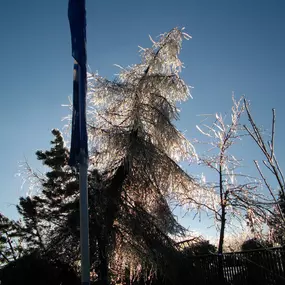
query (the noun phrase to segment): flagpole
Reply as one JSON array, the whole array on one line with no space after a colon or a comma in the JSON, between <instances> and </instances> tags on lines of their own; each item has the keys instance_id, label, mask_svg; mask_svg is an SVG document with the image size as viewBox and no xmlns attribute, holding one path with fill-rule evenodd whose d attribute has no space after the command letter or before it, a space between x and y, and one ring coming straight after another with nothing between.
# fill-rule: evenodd
<instances>
[{"instance_id":1,"label":"flagpole","mask_svg":"<svg viewBox=\"0 0 285 285\"><path fill-rule=\"evenodd\" d=\"M80 212L80 240L81 262L81 285L90 285L90 264L89 241L89 223L88 190L88 155L85 148L80 147L79 152L77 160L79 169L79 190L80 196L79 200ZM74 84L73 95L75 100L78 105L79 113L84 111L85 106L85 102L79 99L86 90L86 86L84 80L86 71L85 67L81 68L75 60L74 63ZM73 133L75 142L78 146L81 146L80 140L82 140L81 136L82 132L82 128L84 125L81 120L85 117L79 116L75 118L77 118L78 122L78 133L76 132Z\"/></svg>"},{"instance_id":2,"label":"flagpole","mask_svg":"<svg viewBox=\"0 0 285 285\"><path fill-rule=\"evenodd\" d=\"M88 155L85 144L80 143L79 164L79 178L80 200L80 237L81 259L81 285L90 285L90 268L89 235L89 220L88 197ZM79 83L79 97L85 99L85 100L79 100L79 109L84 115L86 111L86 72L86 61L85 64L78 67ZM86 116L79 116L79 128L81 136L84 133L82 129L83 127L86 132L86 137L83 139L87 139L86 122ZM79 138L82 139L82 137Z\"/></svg>"},{"instance_id":3,"label":"flagpole","mask_svg":"<svg viewBox=\"0 0 285 285\"><path fill-rule=\"evenodd\" d=\"M87 89L86 54L86 17L85 0L69 0L68 9L68 16L71 30L72 50L72 55L74 59L73 98L72 134L69 165L79 167L80 213L80 240L81 262L81 285L90 285L90 275L89 230L88 192L88 139L86 121L86 93Z\"/></svg>"},{"instance_id":4,"label":"flagpole","mask_svg":"<svg viewBox=\"0 0 285 285\"><path fill-rule=\"evenodd\" d=\"M90 285L90 268L89 245L89 223L88 200L88 173L87 175L88 167L88 160L85 151L81 149L80 154L79 176L80 198L80 230L81 266L81 279L82 285Z\"/></svg>"}]
</instances>

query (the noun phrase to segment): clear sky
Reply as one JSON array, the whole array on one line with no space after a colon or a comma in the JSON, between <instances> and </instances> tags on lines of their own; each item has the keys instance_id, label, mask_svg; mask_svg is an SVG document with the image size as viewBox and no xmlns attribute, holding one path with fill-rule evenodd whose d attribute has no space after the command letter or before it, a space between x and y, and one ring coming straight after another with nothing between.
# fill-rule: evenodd
<instances>
[{"instance_id":1,"label":"clear sky","mask_svg":"<svg viewBox=\"0 0 285 285\"><path fill-rule=\"evenodd\" d=\"M281 0L195 0L156 0L134 1L87 0L88 44L88 62L93 71L98 70L101 75L111 78L119 71L113 64L128 65L139 62L138 46L150 47L149 34L154 37L175 27L186 27L186 31L194 38L188 42L184 42L181 58L185 65L182 76L189 85L194 86L192 93L194 99L182 105L181 120L178 125L181 130L188 129L187 136L192 139L196 134L195 125L201 120L196 115L203 113L225 112L230 109L232 90L238 96L245 94L251 101L254 115L259 123L269 126L272 106L277 110L277 140L279 156L285 162L285 158L282 143L285 139L284 128L285 114L284 110L285 96L285 2ZM0 52L1 56L0 83L0 125L1 129L0 150L1 165L0 178L0 212L15 218L15 208L19 195L25 195L25 191L21 188L21 179L14 176L19 170L18 163L26 157L33 167L40 167L34 156L35 150L48 148L51 137L50 132L53 128L62 128L64 124L61 120L70 111L60 105L68 103L68 97L72 91L72 65L70 32L67 16L67 0L28 0L1 0L0 17ZM241 155L254 152L250 143Z\"/></svg>"}]
</instances>

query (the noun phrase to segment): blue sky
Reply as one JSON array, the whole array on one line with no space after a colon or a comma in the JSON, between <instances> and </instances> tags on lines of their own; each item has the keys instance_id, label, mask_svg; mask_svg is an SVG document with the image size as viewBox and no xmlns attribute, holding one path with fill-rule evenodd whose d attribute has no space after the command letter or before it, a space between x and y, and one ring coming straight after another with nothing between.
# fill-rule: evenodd
<instances>
[{"instance_id":1,"label":"blue sky","mask_svg":"<svg viewBox=\"0 0 285 285\"><path fill-rule=\"evenodd\" d=\"M194 86L192 93L194 98L181 106L181 120L178 124L179 129L183 130L187 129L187 137L192 138L197 135L195 125L199 123L198 114L228 111L231 105L231 95L234 90L237 97L244 94L251 100L253 113L259 123L269 127L271 118L271 108L275 106L277 113L277 151L282 164L285 158L282 146L285 136L282 125L285 119L284 105L285 75L285 40L284 36L285 24L285 2L281 0L214 0L186 0L104 1L87 0L88 44L88 62L93 71L98 70L101 75L111 78L119 70L112 64L128 65L138 62L138 46L150 47L149 34L154 37L175 27L186 27L186 31L194 38L188 42L184 42L181 58L185 65L182 76L189 85ZM0 14L1 53L0 86L1 103L0 108L1 135L0 146L1 167L0 212L15 218L16 211L14 207L20 195L25 195L25 191L21 188L21 179L14 176L19 170L18 163L26 157L32 166L40 168L34 156L35 150L48 148L51 137L50 132L53 128L62 128L64 124L61 119L69 113L68 109L60 106L67 103L72 91L72 65L70 32L67 17L67 1L45 0L2 0ZM252 143L248 143L240 155L259 154Z\"/></svg>"}]
</instances>

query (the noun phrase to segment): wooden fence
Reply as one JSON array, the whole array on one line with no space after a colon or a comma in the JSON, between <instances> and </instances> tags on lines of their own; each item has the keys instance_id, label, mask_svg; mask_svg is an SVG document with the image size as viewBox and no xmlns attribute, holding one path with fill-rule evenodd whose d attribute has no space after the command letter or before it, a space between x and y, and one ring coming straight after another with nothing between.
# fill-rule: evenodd
<instances>
[{"instance_id":1,"label":"wooden fence","mask_svg":"<svg viewBox=\"0 0 285 285\"><path fill-rule=\"evenodd\" d=\"M223 254L221 258L222 261L224 284L245 285L253 285L258 284L267 285L277 285L285 284L285 248L269 248L263 249ZM206 256L198 256L190 257L190 261L192 264L193 271L196 283L200 285L203 284L208 285L222 283L218 276L219 268L219 255L208 255Z\"/></svg>"}]
</instances>

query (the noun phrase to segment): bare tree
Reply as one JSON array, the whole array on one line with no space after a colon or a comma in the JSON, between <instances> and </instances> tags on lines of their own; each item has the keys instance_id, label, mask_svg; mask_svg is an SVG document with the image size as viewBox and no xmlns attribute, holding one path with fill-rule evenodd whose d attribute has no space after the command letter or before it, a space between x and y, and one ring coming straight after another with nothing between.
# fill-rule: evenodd
<instances>
[{"instance_id":1,"label":"bare tree","mask_svg":"<svg viewBox=\"0 0 285 285\"><path fill-rule=\"evenodd\" d=\"M238 171L242 164L242 161L238 159L232 154L234 145L238 143L245 134L240 123L241 117L244 112L243 97L237 101L232 97L233 103L229 121L226 116L215 114L213 123L207 124L204 119L202 126L197 126L198 131L207 138L206 145L210 145L205 154L199 156L199 165L203 166L212 171L216 176L216 180L207 182L205 176L201 176L201 181L204 185L205 191L208 192L207 198L200 205L202 209L213 215L219 233L218 252L220 258L219 275L222 283L223 281L223 274L222 257L226 228L230 228L233 233L238 224L243 226L250 211L252 217L260 217L264 218L266 214L266 199L262 194L258 192L259 181L248 175L243 174Z\"/></svg>"},{"instance_id":2,"label":"bare tree","mask_svg":"<svg viewBox=\"0 0 285 285\"><path fill-rule=\"evenodd\" d=\"M266 142L263 136L262 130L258 127L253 118L252 114L250 110L248 101L244 98L244 103L247 115L249 121L250 127L244 125L244 127L248 133L262 152L265 158L262 162L265 168L275 180L278 186L278 193L276 193L276 189L272 186L258 162L256 159L254 162L256 167L265 185L268 190L272 200L273 210L273 214L268 220L268 224L272 231L274 241L279 243L284 244L285 240L285 221L284 217L285 211L285 182L283 173L275 153L275 140L276 118L276 113L275 109L272 109L272 117L271 132L270 139Z\"/></svg>"},{"instance_id":3,"label":"bare tree","mask_svg":"<svg viewBox=\"0 0 285 285\"><path fill-rule=\"evenodd\" d=\"M243 128L240 123L241 117L244 112L243 97L237 101L233 98L233 105L228 124L226 116L219 114L215 114L215 120L210 126L204 123L202 127L197 126L199 131L209 139L206 143L210 145L210 149L207 150L206 154L199 157L199 164L205 166L214 172L217 176L217 180L208 182L204 181L204 185L207 187L213 198L203 205L204 208L214 213L215 220L217 221L220 234L219 241L218 252L222 253L226 225L231 226L232 222L236 227L236 222L242 223L249 210L256 216L264 216L266 212L266 197L261 194L258 187L261 184L259 180L242 173L238 170L242 165L242 161L232 154L234 146L239 143L244 135Z\"/></svg>"}]
</instances>

